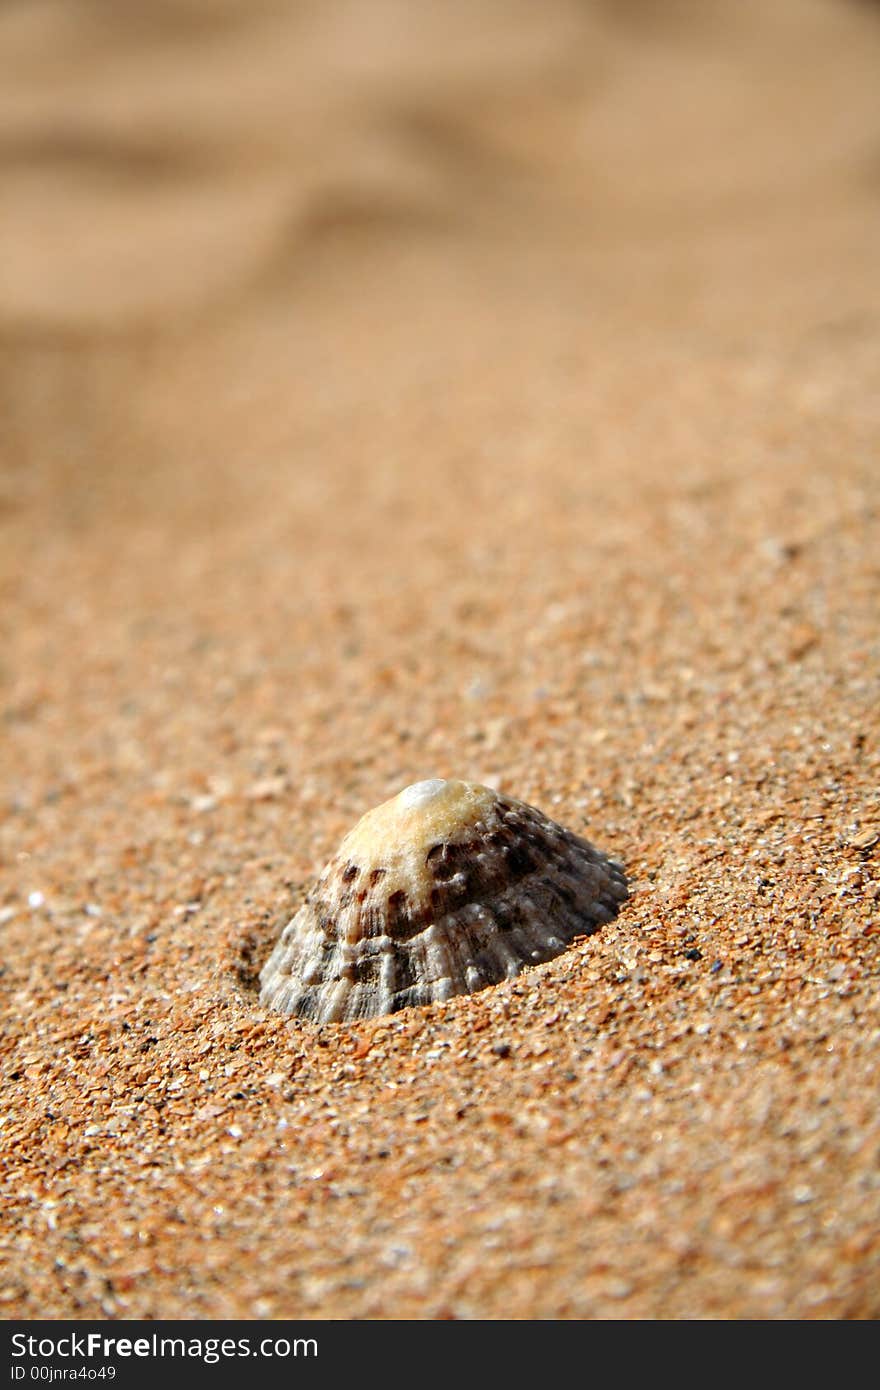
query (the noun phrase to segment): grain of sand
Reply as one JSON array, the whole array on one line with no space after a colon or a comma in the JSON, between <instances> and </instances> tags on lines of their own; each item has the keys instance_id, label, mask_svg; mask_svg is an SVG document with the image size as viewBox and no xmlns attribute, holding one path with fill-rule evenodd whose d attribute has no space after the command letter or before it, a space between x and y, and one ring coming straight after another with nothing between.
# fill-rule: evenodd
<instances>
[{"instance_id":1,"label":"grain of sand","mask_svg":"<svg viewBox=\"0 0 880 1390\"><path fill-rule=\"evenodd\" d=\"M12 1318L854 1318L880 1315L878 587L880 11L854 0L670 3L171 3L136 10L48 0L0 13L0 409L2 1112L0 1314ZM509 985L353 1028L310 1027L265 1013L254 977L313 876L360 813L408 783L437 775L486 781L543 809L626 863L633 895L616 922Z\"/></svg>"}]
</instances>

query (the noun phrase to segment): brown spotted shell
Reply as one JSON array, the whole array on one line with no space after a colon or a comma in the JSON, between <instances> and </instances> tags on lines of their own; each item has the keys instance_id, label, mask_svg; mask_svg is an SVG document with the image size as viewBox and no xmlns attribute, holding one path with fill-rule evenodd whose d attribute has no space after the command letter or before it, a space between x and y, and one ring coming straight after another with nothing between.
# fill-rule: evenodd
<instances>
[{"instance_id":1,"label":"brown spotted shell","mask_svg":"<svg viewBox=\"0 0 880 1390\"><path fill-rule=\"evenodd\" d=\"M623 870L589 843L530 806L471 782L433 780L414 784L364 816L346 838L283 933L261 973L261 1001L271 1009L320 1022L353 1021L480 990L557 955L577 936L589 934L614 917L628 893Z\"/></svg>"}]
</instances>

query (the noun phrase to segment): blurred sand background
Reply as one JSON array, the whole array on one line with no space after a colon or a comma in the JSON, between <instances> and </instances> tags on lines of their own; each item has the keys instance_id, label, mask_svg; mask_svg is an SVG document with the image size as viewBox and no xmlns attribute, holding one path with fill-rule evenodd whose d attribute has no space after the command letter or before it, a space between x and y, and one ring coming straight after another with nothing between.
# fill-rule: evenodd
<instances>
[{"instance_id":1,"label":"blurred sand background","mask_svg":"<svg viewBox=\"0 0 880 1390\"><path fill-rule=\"evenodd\" d=\"M0 1313L6 1317L876 1317L880 1312L878 624L880 381L880 7L855 0L545 0L302 0L6 1L0 7L0 903L2 1026ZM292 1024L259 1008L254 976L311 878L358 815L411 781L432 775L490 781L591 838L626 864L634 892L617 922L511 985L353 1029Z\"/></svg>"}]
</instances>

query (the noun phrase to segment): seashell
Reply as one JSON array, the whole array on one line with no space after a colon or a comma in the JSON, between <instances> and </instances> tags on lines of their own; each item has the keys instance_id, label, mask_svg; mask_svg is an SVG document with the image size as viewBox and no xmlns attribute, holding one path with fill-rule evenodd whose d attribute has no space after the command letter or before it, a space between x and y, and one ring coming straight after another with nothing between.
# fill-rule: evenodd
<instances>
[{"instance_id":1,"label":"seashell","mask_svg":"<svg viewBox=\"0 0 880 1390\"><path fill-rule=\"evenodd\" d=\"M472 782L436 780L417 782L366 814L345 838L296 915L289 921L260 975L262 1003L275 1010L320 1022L353 1021L475 992L558 955L576 936L588 934L613 918L628 894L623 869L584 839L552 821L535 808Z\"/></svg>"}]
</instances>

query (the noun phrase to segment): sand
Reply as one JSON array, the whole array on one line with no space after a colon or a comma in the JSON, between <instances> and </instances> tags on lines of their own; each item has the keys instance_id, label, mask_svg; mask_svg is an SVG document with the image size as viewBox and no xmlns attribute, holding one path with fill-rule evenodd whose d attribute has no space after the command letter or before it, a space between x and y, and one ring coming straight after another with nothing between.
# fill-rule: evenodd
<instances>
[{"instance_id":1,"label":"sand","mask_svg":"<svg viewBox=\"0 0 880 1390\"><path fill-rule=\"evenodd\" d=\"M855 0L544 3L160 3L145 10L46 0L0 13L0 589L1 1315L7 1318L860 1318L880 1315L880 1135L877 1094L880 933L880 488L880 104L880 10ZM537 806L625 863L632 895L616 921L510 984L350 1028L289 1022L259 1006L255 974L319 868L362 813L412 781L439 775L482 781Z\"/></svg>"}]
</instances>

